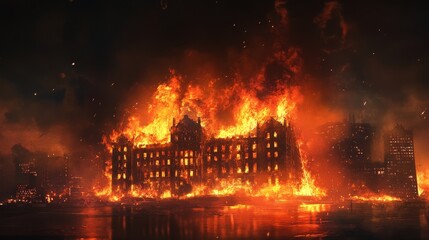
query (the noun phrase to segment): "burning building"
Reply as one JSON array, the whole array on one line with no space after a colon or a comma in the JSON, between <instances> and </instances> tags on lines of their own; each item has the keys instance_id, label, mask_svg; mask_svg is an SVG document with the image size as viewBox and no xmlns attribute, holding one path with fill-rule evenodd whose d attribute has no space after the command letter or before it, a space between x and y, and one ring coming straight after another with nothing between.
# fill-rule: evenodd
<instances>
[{"instance_id":1,"label":"burning building","mask_svg":"<svg viewBox=\"0 0 429 240\"><path fill-rule=\"evenodd\" d=\"M192 185L204 183L210 186L223 179L237 179L251 183L255 185L282 183L297 183L302 177L302 168L298 148L293 129L285 120L283 124L271 118L246 136L238 136L230 138L217 138L205 136L199 117L196 122L186 115L176 124L173 119L173 125L170 130L170 142L165 144L156 144L140 146L134 146L132 142L123 136L119 137L113 147L112 156L112 192L127 192L133 187L157 189L161 190L170 189L173 195L181 195L191 190Z\"/></svg>"},{"instance_id":2,"label":"burning building","mask_svg":"<svg viewBox=\"0 0 429 240\"><path fill-rule=\"evenodd\" d=\"M413 199L418 198L418 193L416 171L415 165L414 150L413 135L412 131L404 129L401 125L397 125L394 129L386 133L384 137L385 167L387 190L390 195L405 199Z\"/></svg>"}]
</instances>

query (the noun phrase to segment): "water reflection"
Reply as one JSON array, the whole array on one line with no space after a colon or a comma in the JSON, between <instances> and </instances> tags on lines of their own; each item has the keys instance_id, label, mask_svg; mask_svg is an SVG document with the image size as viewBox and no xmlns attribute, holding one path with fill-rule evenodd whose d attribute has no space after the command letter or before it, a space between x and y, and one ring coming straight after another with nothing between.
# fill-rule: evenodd
<instances>
[{"instance_id":1,"label":"water reflection","mask_svg":"<svg viewBox=\"0 0 429 240\"><path fill-rule=\"evenodd\" d=\"M264 206L238 205L218 207L202 208L188 208L172 210L152 209L142 209L140 213L131 208L123 208L117 209L117 214L112 217L113 238L128 238L132 236L151 236L151 238L162 238L171 237L188 239L225 238L231 239L242 238L258 238L267 237L277 238L292 237L304 234L308 236L323 236L326 234L320 229L321 219L319 214L329 210L330 205L322 204L304 204L300 205L268 205Z\"/></svg>"},{"instance_id":2,"label":"water reflection","mask_svg":"<svg viewBox=\"0 0 429 240\"><path fill-rule=\"evenodd\" d=\"M256 204L238 204L230 206L223 204L212 204L196 207L198 205L185 203L181 205L174 203L162 204L155 203L150 205L129 207L75 208L42 209L27 211L18 214L14 211L6 212L0 209L0 238L4 239L25 237L52 238L50 237L69 238L108 239L229 239L264 239L268 238L277 239L320 239L324 238L335 239L429 239L427 217L424 207L406 207L399 205L381 204L383 205L361 204L347 205L278 203Z\"/></svg>"}]
</instances>

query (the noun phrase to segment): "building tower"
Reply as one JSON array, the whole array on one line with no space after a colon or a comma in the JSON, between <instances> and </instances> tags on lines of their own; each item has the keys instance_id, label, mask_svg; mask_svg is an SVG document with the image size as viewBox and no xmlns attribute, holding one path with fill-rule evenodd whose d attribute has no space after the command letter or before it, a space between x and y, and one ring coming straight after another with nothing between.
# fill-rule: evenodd
<instances>
[{"instance_id":1,"label":"building tower","mask_svg":"<svg viewBox=\"0 0 429 240\"><path fill-rule=\"evenodd\" d=\"M384 148L386 171L385 169L387 188L388 194L404 199L416 199L418 196L417 181L416 174L414 153L413 134L411 130L407 130L398 124L394 129L386 133L384 137Z\"/></svg>"},{"instance_id":2,"label":"building tower","mask_svg":"<svg viewBox=\"0 0 429 240\"><path fill-rule=\"evenodd\" d=\"M174 193L180 195L184 192L188 191L188 189L183 188L184 184L197 183L202 181L202 156L201 152L202 134L201 121L199 117L197 122L196 122L188 117L188 115L184 115L183 119L181 120L175 126L175 122L173 119L173 125L171 129L171 149L174 161L171 171L172 172L175 180L172 185Z\"/></svg>"},{"instance_id":3,"label":"building tower","mask_svg":"<svg viewBox=\"0 0 429 240\"><path fill-rule=\"evenodd\" d=\"M113 145L112 156L112 192L127 192L131 188L132 182L131 167L132 169L132 158L133 144L124 136L120 136L117 142Z\"/></svg>"}]
</instances>

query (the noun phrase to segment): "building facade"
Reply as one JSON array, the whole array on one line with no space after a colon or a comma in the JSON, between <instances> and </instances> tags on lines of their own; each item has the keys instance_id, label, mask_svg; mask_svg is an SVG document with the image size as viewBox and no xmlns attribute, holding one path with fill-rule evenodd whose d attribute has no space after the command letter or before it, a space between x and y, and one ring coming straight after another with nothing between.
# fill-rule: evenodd
<instances>
[{"instance_id":1,"label":"building facade","mask_svg":"<svg viewBox=\"0 0 429 240\"><path fill-rule=\"evenodd\" d=\"M384 137L385 169L386 187L389 194L403 199L413 199L418 198L418 191L416 173L414 151L413 135L412 131L404 129L401 125L397 125L393 130L386 132Z\"/></svg>"},{"instance_id":2,"label":"building facade","mask_svg":"<svg viewBox=\"0 0 429 240\"><path fill-rule=\"evenodd\" d=\"M185 115L183 119L176 124L174 120L171 130L170 143L149 145L143 147L135 146L124 137L120 137L114 145L112 155L112 187L114 192L128 192L133 185L145 188L149 187L161 190L170 189L174 195L181 195L191 190L191 186L203 182L209 186L214 184L223 179L238 179L242 181L248 181L253 184L273 184L283 182L298 182L302 174L301 164L298 147L292 127L285 122L284 124L272 119L257 127L256 133L232 138L207 138L203 133L200 118L196 122Z\"/></svg>"}]
</instances>

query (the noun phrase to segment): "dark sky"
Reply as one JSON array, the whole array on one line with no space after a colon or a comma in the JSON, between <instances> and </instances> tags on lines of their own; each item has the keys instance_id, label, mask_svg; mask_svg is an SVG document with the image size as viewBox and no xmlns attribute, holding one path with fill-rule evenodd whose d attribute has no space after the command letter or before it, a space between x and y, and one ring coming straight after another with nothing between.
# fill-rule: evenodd
<instances>
[{"instance_id":1,"label":"dark sky","mask_svg":"<svg viewBox=\"0 0 429 240\"><path fill-rule=\"evenodd\" d=\"M145 94L167 78L170 69L174 69L188 79L200 79L206 74L225 76L240 72L244 79L253 74L253 66L258 66L278 50L277 41L281 41L280 48L299 48L305 80L300 81L307 104L346 114L352 112L383 129L397 122L415 130L418 161L424 162L429 153L424 150L429 142L429 95L428 62L429 22L423 1L403 1L395 3L391 1L309 1L291 0L287 1L211 0L114 1L94 0L54 0L50 1L8 0L0 2L0 153L9 153L13 144L20 143L32 150L59 152L70 152L95 147L101 140L101 136L117 126L126 111L127 97L137 89L149 89ZM307 111L315 111L309 105Z\"/></svg>"}]
</instances>

